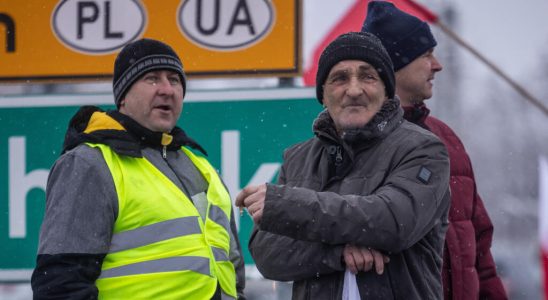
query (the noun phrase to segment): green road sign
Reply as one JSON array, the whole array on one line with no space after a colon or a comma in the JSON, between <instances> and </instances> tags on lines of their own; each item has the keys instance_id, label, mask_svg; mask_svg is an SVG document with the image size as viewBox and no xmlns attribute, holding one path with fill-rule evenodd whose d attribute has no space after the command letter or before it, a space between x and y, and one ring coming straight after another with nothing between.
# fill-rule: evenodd
<instances>
[{"instance_id":1,"label":"green road sign","mask_svg":"<svg viewBox=\"0 0 548 300\"><path fill-rule=\"evenodd\" d=\"M68 121L81 105L98 105L106 109L112 109L113 97L108 94L84 95L73 94L24 97L0 97L0 207L0 242L2 253L0 257L0 281L28 281L34 267L40 227L45 206L45 188L49 169L60 154L63 139ZM289 89L272 89L205 92L189 92L186 97L182 118L179 125L208 151L210 162L217 168L233 197L246 185L275 181L282 158L283 150L289 146L312 136L311 128L312 122L322 108L315 99L314 90L309 88L293 88ZM252 222L246 213L240 220L239 233L246 264L253 263L247 248Z\"/></svg>"}]
</instances>

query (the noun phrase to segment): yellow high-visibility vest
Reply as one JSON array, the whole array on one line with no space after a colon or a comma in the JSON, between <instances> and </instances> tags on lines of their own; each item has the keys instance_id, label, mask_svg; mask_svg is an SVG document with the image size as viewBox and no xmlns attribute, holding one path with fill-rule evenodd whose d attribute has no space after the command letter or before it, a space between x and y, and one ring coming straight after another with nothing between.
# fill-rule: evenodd
<instances>
[{"instance_id":1,"label":"yellow high-visibility vest","mask_svg":"<svg viewBox=\"0 0 548 300\"><path fill-rule=\"evenodd\" d=\"M205 216L201 216L198 210L182 191L167 177L146 159L119 155L105 144L89 144L100 149L113 177L118 199L118 215L115 222L109 251L103 262L100 276L96 282L99 292L99 299L211 299L219 283L223 294L223 299L237 299L235 268L229 259L230 243L230 219L232 207L230 196L213 167L202 157L195 155L183 146L183 151L190 159L209 184L207 192L201 195L207 199Z\"/></svg>"}]
</instances>

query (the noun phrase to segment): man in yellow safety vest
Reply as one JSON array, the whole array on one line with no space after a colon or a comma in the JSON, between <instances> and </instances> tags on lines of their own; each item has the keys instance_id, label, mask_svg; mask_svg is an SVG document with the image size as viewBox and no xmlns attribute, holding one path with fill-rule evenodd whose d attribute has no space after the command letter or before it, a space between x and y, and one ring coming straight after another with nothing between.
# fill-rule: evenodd
<instances>
[{"instance_id":1,"label":"man in yellow safety vest","mask_svg":"<svg viewBox=\"0 0 548 300\"><path fill-rule=\"evenodd\" d=\"M186 87L186 79L181 60L171 47L157 40L141 39L126 45L117 56L114 66L113 90L117 110L106 112L91 106L83 106L71 120L65 139L63 153L52 168L47 184L45 217L41 228L36 270L32 276L32 288L36 299L244 299L244 264L237 236L231 200L228 192L215 170L206 159L189 149L206 152L175 125L181 115Z\"/></svg>"}]
</instances>

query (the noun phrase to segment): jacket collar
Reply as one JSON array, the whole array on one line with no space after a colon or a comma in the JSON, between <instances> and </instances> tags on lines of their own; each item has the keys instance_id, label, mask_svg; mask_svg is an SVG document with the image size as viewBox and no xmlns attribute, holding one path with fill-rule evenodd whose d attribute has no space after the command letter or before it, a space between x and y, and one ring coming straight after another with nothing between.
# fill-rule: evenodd
<instances>
[{"instance_id":1,"label":"jacket collar","mask_svg":"<svg viewBox=\"0 0 548 300\"><path fill-rule=\"evenodd\" d=\"M339 136L336 131L334 123L327 110L322 111L315 120L313 126L314 133L321 139L327 139L339 144L347 144L352 148L359 148L373 144L374 142L383 138L395 129L402 121L403 112L399 104L399 98L397 97L387 100L381 108L365 126L361 128L345 131Z\"/></svg>"},{"instance_id":2,"label":"jacket collar","mask_svg":"<svg viewBox=\"0 0 548 300\"><path fill-rule=\"evenodd\" d=\"M117 153L134 157L141 157L141 149L148 147L159 148L164 146L169 150L176 150L183 146L188 146L200 151L206 155L206 151L192 139L188 137L184 131L177 126L169 133L154 132L144 127L128 116L123 114L118 111L110 111L106 112L94 106L82 106L71 120L66 134L63 149L63 153L69 150L84 142L100 143L108 145Z\"/></svg>"},{"instance_id":3,"label":"jacket collar","mask_svg":"<svg viewBox=\"0 0 548 300\"><path fill-rule=\"evenodd\" d=\"M416 124L422 127L426 128L426 126L425 121L428 116L430 112L430 111L423 102L420 102L415 104L411 106L403 106L404 113L404 117L406 120Z\"/></svg>"}]
</instances>

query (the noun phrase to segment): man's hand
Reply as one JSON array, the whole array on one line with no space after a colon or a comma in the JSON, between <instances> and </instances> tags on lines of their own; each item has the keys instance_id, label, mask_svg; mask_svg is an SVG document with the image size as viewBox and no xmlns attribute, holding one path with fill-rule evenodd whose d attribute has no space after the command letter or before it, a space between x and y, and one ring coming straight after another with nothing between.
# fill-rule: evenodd
<instances>
[{"instance_id":1,"label":"man's hand","mask_svg":"<svg viewBox=\"0 0 548 300\"><path fill-rule=\"evenodd\" d=\"M252 186L248 186L241 191L236 198L235 205L241 208L245 207L255 223L258 224L261 219L263 214L264 204L266 192L266 184L262 184L260 185Z\"/></svg>"},{"instance_id":2,"label":"man's hand","mask_svg":"<svg viewBox=\"0 0 548 300\"><path fill-rule=\"evenodd\" d=\"M384 270L384 264L389 262L389 257L383 254L376 250L367 247L363 247L347 244L343 251L343 258L345 263L347 267L352 273L356 274L360 271L366 272L372 269L374 265L376 271L379 275L383 274Z\"/></svg>"}]
</instances>

